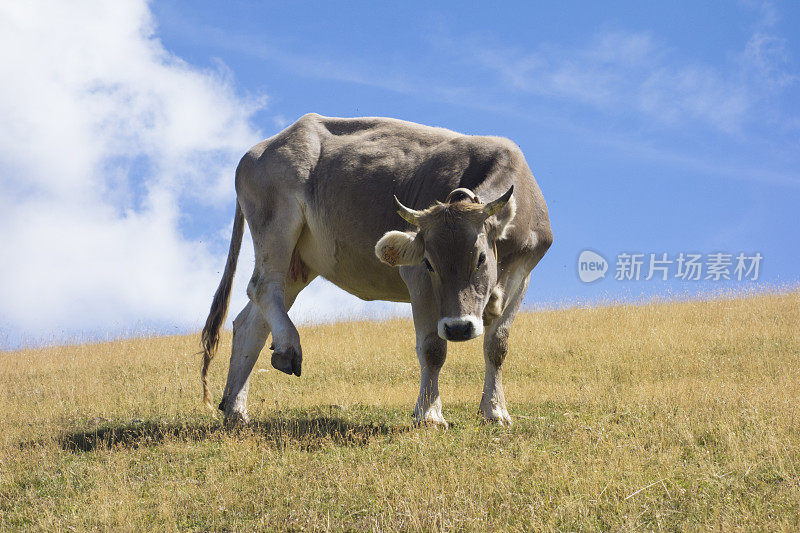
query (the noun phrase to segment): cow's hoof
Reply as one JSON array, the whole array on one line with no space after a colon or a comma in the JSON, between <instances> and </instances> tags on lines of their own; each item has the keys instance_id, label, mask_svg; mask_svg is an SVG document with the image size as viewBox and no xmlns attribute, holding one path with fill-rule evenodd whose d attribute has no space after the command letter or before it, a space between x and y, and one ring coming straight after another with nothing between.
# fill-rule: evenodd
<instances>
[{"instance_id":1,"label":"cow's hoof","mask_svg":"<svg viewBox=\"0 0 800 533\"><path fill-rule=\"evenodd\" d=\"M488 412L481 410L481 422L485 424L490 424L509 427L513 425L511 418L506 409L497 409L497 408Z\"/></svg>"},{"instance_id":2,"label":"cow's hoof","mask_svg":"<svg viewBox=\"0 0 800 533\"><path fill-rule=\"evenodd\" d=\"M281 351L277 349L274 350L271 357L271 363L274 368L289 375L293 374L299 377L301 375L302 357L302 350L296 350L293 346Z\"/></svg>"},{"instance_id":3,"label":"cow's hoof","mask_svg":"<svg viewBox=\"0 0 800 533\"><path fill-rule=\"evenodd\" d=\"M249 424L249 418L246 412L233 412L226 415L224 422L225 427L230 428L242 427Z\"/></svg>"},{"instance_id":4,"label":"cow's hoof","mask_svg":"<svg viewBox=\"0 0 800 533\"><path fill-rule=\"evenodd\" d=\"M435 418L428 418L426 419L415 419L413 424L417 427L424 427L434 429L441 429L445 430L449 428L448 422L443 418L433 419Z\"/></svg>"},{"instance_id":5,"label":"cow's hoof","mask_svg":"<svg viewBox=\"0 0 800 533\"><path fill-rule=\"evenodd\" d=\"M425 413L423 414L416 410L413 416L414 420L414 425L418 427L427 427L437 429L448 429L449 425L442 415L440 410L430 409Z\"/></svg>"},{"instance_id":6,"label":"cow's hoof","mask_svg":"<svg viewBox=\"0 0 800 533\"><path fill-rule=\"evenodd\" d=\"M493 418L481 417L481 423L485 425L494 425L508 427L512 427L513 423L510 417L503 417Z\"/></svg>"}]
</instances>

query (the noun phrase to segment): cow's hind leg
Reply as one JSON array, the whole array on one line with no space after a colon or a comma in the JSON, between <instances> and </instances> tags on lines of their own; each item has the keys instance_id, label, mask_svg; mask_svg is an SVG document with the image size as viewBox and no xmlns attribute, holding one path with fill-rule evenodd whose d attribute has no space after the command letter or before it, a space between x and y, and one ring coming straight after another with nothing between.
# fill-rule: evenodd
<instances>
[{"instance_id":1,"label":"cow's hind leg","mask_svg":"<svg viewBox=\"0 0 800 533\"><path fill-rule=\"evenodd\" d=\"M219 407L225 414L226 423L248 423L247 406L247 398L250 375L269 334L269 327L255 304L250 301L233 321L233 336L231 357L226 386Z\"/></svg>"},{"instance_id":2,"label":"cow's hind leg","mask_svg":"<svg viewBox=\"0 0 800 533\"><path fill-rule=\"evenodd\" d=\"M244 210L254 239L255 265L253 275L247 287L247 294L261 312L272 333L272 366L288 374L301 375L302 355L299 333L287 314L291 289L288 285L295 281L303 284L306 268L294 252L304 225L302 210L295 200L287 195L279 195L267 208L263 206ZM299 266L293 267L293 262L299 262Z\"/></svg>"},{"instance_id":3,"label":"cow's hind leg","mask_svg":"<svg viewBox=\"0 0 800 533\"><path fill-rule=\"evenodd\" d=\"M529 275L514 287L509 295L509 300L501 316L497 319L487 328L484 338L485 378L480 407L480 413L485 421L498 423L502 425L511 425L511 419L507 411L502 382L502 365L508 350L508 340L510 329L528 286Z\"/></svg>"},{"instance_id":4,"label":"cow's hind leg","mask_svg":"<svg viewBox=\"0 0 800 533\"><path fill-rule=\"evenodd\" d=\"M255 364L270 332L269 325L259 309L253 302L249 302L233 322L233 344L228 376L224 394L219 407L225 414L226 423L248 423L247 406L247 399L250 375ZM299 292L315 277L312 273L306 271L304 276L297 280L288 279L287 284L285 307L289 310Z\"/></svg>"}]
</instances>

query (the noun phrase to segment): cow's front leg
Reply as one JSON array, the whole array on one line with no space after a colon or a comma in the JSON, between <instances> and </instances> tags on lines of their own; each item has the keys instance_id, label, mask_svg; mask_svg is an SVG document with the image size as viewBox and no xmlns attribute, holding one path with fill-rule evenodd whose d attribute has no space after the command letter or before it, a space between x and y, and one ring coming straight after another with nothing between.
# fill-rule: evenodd
<instances>
[{"instance_id":1,"label":"cow's front leg","mask_svg":"<svg viewBox=\"0 0 800 533\"><path fill-rule=\"evenodd\" d=\"M505 358L508 348L507 342L508 338L508 330L504 328L498 328L493 331L487 332L484 342L485 378L482 396L480 404L480 411L485 421L498 423L502 425L511 425L511 419L507 411L502 382L502 364Z\"/></svg>"},{"instance_id":2,"label":"cow's front leg","mask_svg":"<svg viewBox=\"0 0 800 533\"><path fill-rule=\"evenodd\" d=\"M500 317L490 324L486 331L484 340L485 378L480 407L480 413L485 421L507 425L511 425L511 419L507 410L502 381L502 366L508 351L508 340L510 329L528 285L529 276L527 276L509 293L507 288L505 292L509 297Z\"/></svg>"},{"instance_id":3,"label":"cow's front leg","mask_svg":"<svg viewBox=\"0 0 800 533\"><path fill-rule=\"evenodd\" d=\"M446 356L447 343L434 331L419 335L416 349L421 369L421 383L419 395L414 411L414 419L418 423L447 428L448 425L442 414L442 404L438 387L438 377Z\"/></svg>"},{"instance_id":4,"label":"cow's front leg","mask_svg":"<svg viewBox=\"0 0 800 533\"><path fill-rule=\"evenodd\" d=\"M439 373L446 358L447 342L438 336L438 305L434 298L430 278L423 266L410 266L400 268L400 273L409 290L416 337L416 350L421 370L421 382L419 396L413 412L414 419L416 423L446 428L448 425L442 414L442 402L439 394L438 381Z\"/></svg>"}]
</instances>

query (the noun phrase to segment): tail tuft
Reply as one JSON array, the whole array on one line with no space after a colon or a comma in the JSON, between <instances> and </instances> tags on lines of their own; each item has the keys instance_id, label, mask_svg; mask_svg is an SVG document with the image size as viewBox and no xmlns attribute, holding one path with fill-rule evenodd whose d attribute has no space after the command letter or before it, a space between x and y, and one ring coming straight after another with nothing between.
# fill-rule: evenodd
<instances>
[{"instance_id":1,"label":"tail tuft","mask_svg":"<svg viewBox=\"0 0 800 533\"><path fill-rule=\"evenodd\" d=\"M242 238L244 226L244 216L237 201L230 247L224 273L213 299L209 314L201 335L201 341L203 357L202 375L203 393L203 400L206 406L213 411L208 383L208 371L210 364L216 353L219 343L220 331L225 320L229 304L233 280L235 274Z\"/></svg>"}]
</instances>

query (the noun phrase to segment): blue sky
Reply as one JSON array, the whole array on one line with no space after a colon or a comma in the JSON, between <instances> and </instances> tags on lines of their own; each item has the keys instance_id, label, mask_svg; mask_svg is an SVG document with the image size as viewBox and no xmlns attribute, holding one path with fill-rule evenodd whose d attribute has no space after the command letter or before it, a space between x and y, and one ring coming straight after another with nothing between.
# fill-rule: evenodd
<instances>
[{"instance_id":1,"label":"blue sky","mask_svg":"<svg viewBox=\"0 0 800 533\"><path fill-rule=\"evenodd\" d=\"M390 116L470 133L503 135L520 144L548 202L556 243L535 271L525 304L564 305L607 299L693 294L724 287L751 287L755 282L619 281L612 278L619 253L740 253L763 255L757 285L798 282L798 207L800 200L800 57L800 6L792 2L528 3L468 6L462 3L379 3L143 2L130 0L109 6L79 1L67 11L45 1L0 9L3 79L14 80L0 91L0 119L11 125L0 139L0 202L3 239L11 253L0 264L6 297L0 305L0 343L16 345L24 342L150 331L189 331L203 320L225 258L234 198L232 174L237 160L248 147L310 111L332 116ZM300 321L406 313L404 306L360 303L320 283L313 284L292 314ZM587 285L577 278L577 256L584 248L600 252L610 263L607 277ZM251 255L244 251L231 315L242 305Z\"/></svg>"},{"instance_id":2,"label":"blue sky","mask_svg":"<svg viewBox=\"0 0 800 533\"><path fill-rule=\"evenodd\" d=\"M463 132L508 135L523 148L550 205L557 243L537 272L527 302L558 300L665 290L657 284L598 283L590 288L578 283L573 269L578 252L585 247L601 250L612 261L620 251L659 252L763 252L762 279L773 281L796 279L798 253L790 248L798 235L789 218L800 196L800 117L798 113L797 42L788 40L800 14L794 5L698 3L652 5L639 2L618 3L613 7L583 2L474 7L465 10L462 4L408 4L377 7L370 1L344 9L332 3L294 4L267 8L247 2L194 13L187 3L154 4L163 43L183 57L212 68L221 59L247 90L269 94L271 101L260 120L267 132L307 111L336 116L379 115L444 126ZM671 283L671 290L696 291L698 283Z\"/></svg>"}]
</instances>

